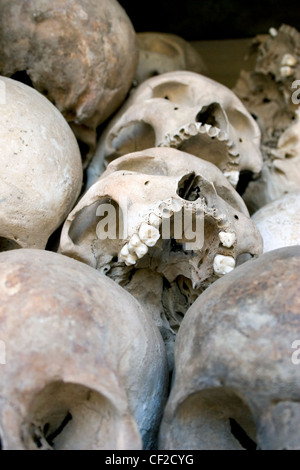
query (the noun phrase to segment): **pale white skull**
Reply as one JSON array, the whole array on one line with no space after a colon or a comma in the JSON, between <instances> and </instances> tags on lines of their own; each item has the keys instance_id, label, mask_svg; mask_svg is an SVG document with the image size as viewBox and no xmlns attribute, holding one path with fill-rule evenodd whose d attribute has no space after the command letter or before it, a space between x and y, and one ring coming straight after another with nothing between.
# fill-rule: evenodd
<instances>
[{"instance_id":1,"label":"pale white skull","mask_svg":"<svg viewBox=\"0 0 300 470\"><path fill-rule=\"evenodd\" d=\"M136 35L139 52L139 61L135 78L135 82L137 85L149 78L167 72L178 70L187 70L203 74L207 74L207 68L198 52L193 45L178 35L159 32L141 32Z\"/></svg>"},{"instance_id":2,"label":"pale white skull","mask_svg":"<svg viewBox=\"0 0 300 470\"><path fill-rule=\"evenodd\" d=\"M101 135L95 155L88 170L88 187L96 180L103 170L103 164L125 154L146 149L152 147L173 147L195 155L216 165L228 178L233 185L238 183L240 170L248 170L255 173L260 172L262 161L259 147L260 141L260 131L256 123L242 103L233 92L223 85L207 77L193 72L183 71L175 71L150 78L137 87Z\"/></svg>"},{"instance_id":3,"label":"pale white skull","mask_svg":"<svg viewBox=\"0 0 300 470\"><path fill-rule=\"evenodd\" d=\"M294 246L271 251L262 255L258 259L249 261L208 288L195 302L183 319L175 344L175 376L160 430L159 448L170 450L225 450L260 449L265 450L300 449L300 390L299 357L300 333L300 299L299 292L300 246Z\"/></svg>"},{"instance_id":4,"label":"pale white skull","mask_svg":"<svg viewBox=\"0 0 300 470\"><path fill-rule=\"evenodd\" d=\"M0 9L1 26L0 31L0 74L22 80L30 81L34 87L55 104L70 124L82 145L84 167L94 152L96 141L96 128L110 116L123 102L133 82L138 61L138 51L135 32L131 22L125 11L116 0L31 0L25 2L21 0L1 0Z\"/></svg>"},{"instance_id":5,"label":"pale white skull","mask_svg":"<svg viewBox=\"0 0 300 470\"><path fill-rule=\"evenodd\" d=\"M296 245L300 245L300 191L289 193L267 204L253 214L251 218L261 233L263 241L263 253L268 251L287 246Z\"/></svg>"},{"instance_id":6,"label":"pale white skull","mask_svg":"<svg viewBox=\"0 0 300 470\"><path fill-rule=\"evenodd\" d=\"M168 348L169 360L172 365L172 350L174 337L187 308L203 290L220 276L234 269L237 259L244 253L261 254L261 237L246 208L242 199L218 168L213 164L194 156L175 149L158 147L126 155L113 161L99 180L88 190L68 217L62 229L60 251L64 254L83 261L105 273L134 295L149 312L162 333Z\"/></svg>"},{"instance_id":7,"label":"pale white skull","mask_svg":"<svg viewBox=\"0 0 300 470\"><path fill-rule=\"evenodd\" d=\"M77 200L82 186L82 166L80 153L76 139L69 126L59 111L42 95L35 90L17 81L0 76L0 102L1 116L0 139L0 217L1 221L0 230L0 250L19 247L24 248L45 248L49 237L63 222Z\"/></svg>"},{"instance_id":8,"label":"pale white skull","mask_svg":"<svg viewBox=\"0 0 300 470\"><path fill-rule=\"evenodd\" d=\"M165 349L158 331L136 300L114 282L82 263L49 251L24 249L0 253L0 342L5 348L1 355L0 397L0 429L2 448L6 450L27 450L42 449L71 450L128 449L155 448L160 420L167 394L167 366Z\"/></svg>"}]
</instances>

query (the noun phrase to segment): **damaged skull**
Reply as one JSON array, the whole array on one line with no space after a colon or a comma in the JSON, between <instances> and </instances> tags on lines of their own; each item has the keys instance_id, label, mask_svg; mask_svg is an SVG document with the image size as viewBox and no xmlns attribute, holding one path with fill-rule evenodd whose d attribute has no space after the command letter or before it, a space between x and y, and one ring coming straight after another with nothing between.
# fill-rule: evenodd
<instances>
[{"instance_id":1,"label":"damaged skull","mask_svg":"<svg viewBox=\"0 0 300 470\"><path fill-rule=\"evenodd\" d=\"M0 443L3 450L63 450L138 449L155 447L160 419L166 399L168 383L168 374L165 348L159 332L134 298L109 279L82 263L49 251L24 249L0 253L0 338L5 347L6 364L1 366L0 387Z\"/></svg>"},{"instance_id":2,"label":"damaged skull","mask_svg":"<svg viewBox=\"0 0 300 470\"><path fill-rule=\"evenodd\" d=\"M293 246L271 251L262 255L258 259L249 261L208 288L196 301L186 314L176 339L175 350L175 377L160 429L159 449L176 450L194 449L203 450L300 450L300 385L299 362L300 316L299 274L300 266L300 246Z\"/></svg>"},{"instance_id":3,"label":"damaged skull","mask_svg":"<svg viewBox=\"0 0 300 470\"><path fill-rule=\"evenodd\" d=\"M61 234L60 252L80 260L103 272L133 294L148 311L159 328L168 348L169 360L172 365L172 351L174 338L185 312L200 293L220 276L233 270L241 254L259 255L262 249L260 234L250 218L243 200L215 165L194 156L172 148L153 148L123 156L112 162L99 180L90 188L67 218Z\"/></svg>"},{"instance_id":4,"label":"damaged skull","mask_svg":"<svg viewBox=\"0 0 300 470\"><path fill-rule=\"evenodd\" d=\"M223 85L211 79L197 73L185 71L175 71L150 78L144 82L132 92L130 97L109 124L101 136L96 152L88 169L88 188L96 180L103 170L105 163L125 154L153 147L169 147L178 149L214 163L224 174L235 187L238 182L240 172L245 170L255 173L261 171L262 159L259 148L260 140L260 130L255 121L242 103L232 91Z\"/></svg>"},{"instance_id":5,"label":"damaged skull","mask_svg":"<svg viewBox=\"0 0 300 470\"><path fill-rule=\"evenodd\" d=\"M233 90L256 120L261 132L261 149L264 161L261 173L257 178L250 182L243 197L251 213L287 193L299 189L300 174L299 169L300 150L299 137L299 107L300 63L300 34L296 29L283 24L278 30L271 28L269 35L260 35L253 40L251 52L255 59L255 64L253 70L249 71L242 70L239 78Z\"/></svg>"}]
</instances>

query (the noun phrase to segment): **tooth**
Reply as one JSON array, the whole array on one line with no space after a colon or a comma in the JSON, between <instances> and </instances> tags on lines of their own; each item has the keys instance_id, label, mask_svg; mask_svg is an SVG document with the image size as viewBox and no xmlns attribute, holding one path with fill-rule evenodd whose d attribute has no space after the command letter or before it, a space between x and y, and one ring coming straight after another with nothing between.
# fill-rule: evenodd
<instances>
[{"instance_id":1,"label":"tooth","mask_svg":"<svg viewBox=\"0 0 300 470\"><path fill-rule=\"evenodd\" d=\"M171 198L170 203L170 207L173 212L177 212L181 211L183 204L183 202L181 200L173 198Z\"/></svg>"},{"instance_id":2,"label":"tooth","mask_svg":"<svg viewBox=\"0 0 300 470\"><path fill-rule=\"evenodd\" d=\"M205 124L204 126L207 133L208 133L212 126L209 124Z\"/></svg>"},{"instance_id":3,"label":"tooth","mask_svg":"<svg viewBox=\"0 0 300 470\"><path fill-rule=\"evenodd\" d=\"M137 234L134 234L131 238L128 244L128 249L130 254L132 255L136 255L139 259L143 257L148 251L148 247L142 242Z\"/></svg>"},{"instance_id":4,"label":"tooth","mask_svg":"<svg viewBox=\"0 0 300 470\"><path fill-rule=\"evenodd\" d=\"M216 127L211 127L213 128L209 129L208 134L211 137L215 137L220 133L220 129L219 129Z\"/></svg>"},{"instance_id":5,"label":"tooth","mask_svg":"<svg viewBox=\"0 0 300 470\"><path fill-rule=\"evenodd\" d=\"M124 245L120 252L119 257L120 260L124 262L125 262L126 265L129 266L136 264L137 258L138 257L134 254L131 254L129 251L129 247L127 243L126 245Z\"/></svg>"},{"instance_id":6,"label":"tooth","mask_svg":"<svg viewBox=\"0 0 300 470\"><path fill-rule=\"evenodd\" d=\"M161 218L157 215L155 213L151 213L149 217L149 224L155 227L155 228L159 228L159 227L161 223Z\"/></svg>"},{"instance_id":7,"label":"tooth","mask_svg":"<svg viewBox=\"0 0 300 470\"><path fill-rule=\"evenodd\" d=\"M284 56L282 58L281 65L286 66L290 66L292 67L296 65L297 64L297 60L293 55L286 53L288 54L284 54Z\"/></svg>"},{"instance_id":8,"label":"tooth","mask_svg":"<svg viewBox=\"0 0 300 470\"><path fill-rule=\"evenodd\" d=\"M223 275L227 274L232 271L235 267L235 261L233 257L229 256L225 256L218 254L217 254L214 259L213 267L216 274Z\"/></svg>"},{"instance_id":9,"label":"tooth","mask_svg":"<svg viewBox=\"0 0 300 470\"><path fill-rule=\"evenodd\" d=\"M219 141L220 140L221 141L228 140L228 135L226 131L223 131L221 130L217 137Z\"/></svg>"},{"instance_id":10,"label":"tooth","mask_svg":"<svg viewBox=\"0 0 300 470\"><path fill-rule=\"evenodd\" d=\"M140 242L140 244L137 248L136 246L135 253L139 260L140 259L147 254L148 250L148 248L144 243Z\"/></svg>"},{"instance_id":11,"label":"tooth","mask_svg":"<svg viewBox=\"0 0 300 470\"><path fill-rule=\"evenodd\" d=\"M293 75L294 71L290 66L282 66L280 69L280 73L282 77L288 77L292 75Z\"/></svg>"},{"instance_id":12,"label":"tooth","mask_svg":"<svg viewBox=\"0 0 300 470\"><path fill-rule=\"evenodd\" d=\"M238 184L240 172L238 171L232 170L234 171L230 171L224 172L224 175L232 185L232 186L236 187L237 183Z\"/></svg>"},{"instance_id":13,"label":"tooth","mask_svg":"<svg viewBox=\"0 0 300 470\"><path fill-rule=\"evenodd\" d=\"M236 239L236 237L235 233L221 231L219 234L219 238L221 243L224 247L228 247L228 248L232 247Z\"/></svg>"},{"instance_id":14,"label":"tooth","mask_svg":"<svg viewBox=\"0 0 300 470\"><path fill-rule=\"evenodd\" d=\"M149 247L153 247L156 243L160 237L160 235L159 230L151 225L144 223L143 222L139 230L139 236L142 242Z\"/></svg>"},{"instance_id":15,"label":"tooth","mask_svg":"<svg viewBox=\"0 0 300 470\"><path fill-rule=\"evenodd\" d=\"M277 28L272 27L270 29L269 27L269 32L270 36L275 37L277 36L278 32L276 29Z\"/></svg>"},{"instance_id":16,"label":"tooth","mask_svg":"<svg viewBox=\"0 0 300 470\"><path fill-rule=\"evenodd\" d=\"M132 249L136 248L141 242L141 241L138 235L136 234L134 234L131 238L129 242L128 246L130 253L132 250Z\"/></svg>"},{"instance_id":17,"label":"tooth","mask_svg":"<svg viewBox=\"0 0 300 470\"><path fill-rule=\"evenodd\" d=\"M194 124L190 124L188 127L188 131L190 135L195 136L193 135L197 135L198 131L197 126Z\"/></svg>"},{"instance_id":18,"label":"tooth","mask_svg":"<svg viewBox=\"0 0 300 470\"><path fill-rule=\"evenodd\" d=\"M172 216L173 212L171 206L171 205L164 201L164 202L161 203L158 208L160 212L162 218L170 218Z\"/></svg>"},{"instance_id":19,"label":"tooth","mask_svg":"<svg viewBox=\"0 0 300 470\"><path fill-rule=\"evenodd\" d=\"M229 155L231 155L233 157L239 157L239 152L236 150L231 150L230 152L229 150Z\"/></svg>"}]
</instances>

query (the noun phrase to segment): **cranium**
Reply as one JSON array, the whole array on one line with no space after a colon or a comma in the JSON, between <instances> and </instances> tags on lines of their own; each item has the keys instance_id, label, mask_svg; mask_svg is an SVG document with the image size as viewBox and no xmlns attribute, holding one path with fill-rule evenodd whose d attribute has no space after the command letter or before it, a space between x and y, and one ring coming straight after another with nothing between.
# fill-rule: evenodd
<instances>
[{"instance_id":1,"label":"cranium","mask_svg":"<svg viewBox=\"0 0 300 470\"><path fill-rule=\"evenodd\" d=\"M295 85L299 88L300 70L300 34L296 29L283 24L278 31L271 27L270 35L258 36L253 42L253 49L255 53L255 64L253 70L249 71L242 70L234 90L248 110L255 118L261 130L261 149L264 161L261 174L255 181L251 182L243 196L250 211L255 212L261 207L289 192L299 189L299 155L300 151L299 138L299 91Z\"/></svg>"},{"instance_id":2,"label":"cranium","mask_svg":"<svg viewBox=\"0 0 300 470\"><path fill-rule=\"evenodd\" d=\"M271 251L262 255L258 259L249 261L218 281L201 295L186 314L176 339L175 348L175 377L160 429L159 448L171 450L179 449L222 450L260 449L265 450L300 449L300 392L299 351L293 350L300 345L300 315L299 290L300 246L294 246Z\"/></svg>"},{"instance_id":3,"label":"cranium","mask_svg":"<svg viewBox=\"0 0 300 470\"><path fill-rule=\"evenodd\" d=\"M141 32L136 34L139 51L139 61L136 74L135 81L137 85L149 78L153 76L172 71L179 70L187 70L206 75L207 69L200 55L192 44L177 35L173 34L154 32Z\"/></svg>"},{"instance_id":4,"label":"cranium","mask_svg":"<svg viewBox=\"0 0 300 470\"><path fill-rule=\"evenodd\" d=\"M248 208L251 213L255 212L265 205L282 197L287 193L294 192L300 189L300 172L300 110L295 111L295 119L291 125L282 134L279 139L276 148L270 149L268 155L264 161L261 173L258 177L249 183L243 196L243 198Z\"/></svg>"},{"instance_id":5,"label":"cranium","mask_svg":"<svg viewBox=\"0 0 300 470\"><path fill-rule=\"evenodd\" d=\"M127 14L116 0L6 0L2 0L0 8L1 25L0 30L0 74L14 78L29 79L34 87L52 101L62 113L78 137L88 148L82 146L85 166L93 152L96 141L96 127L110 116L123 102L135 76L138 58L138 53L135 32Z\"/></svg>"},{"instance_id":6,"label":"cranium","mask_svg":"<svg viewBox=\"0 0 300 470\"><path fill-rule=\"evenodd\" d=\"M173 340L182 318L188 307L205 288L219 277L233 269L239 256L245 252L255 256L261 252L261 237L255 225L251 220L243 200L216 166L204 160L178 150L169 148L153 148L123 156L112 162L99 180L85 194L68 217L62 229L60 251L64 254L80 260L105 273L134 295L150 313L166 341L171 364Z\"/></svg>"},{"instance_id":7,"label":"cranium","mask_svg":"<svg viewBox=\"0 0 300 470\"><path fill-rule=\"evenodd\" d=\"M300 191L289 193L267 204L252 215L252 219L261 233L263 240L263 251L265 252L287 246L296 245L300 245Z\"/></svg>"},{"instance_id":8,"label":"cranium","mask_svg":"<svg viewBox=\"0 0 300 470\"><path fill-rule=\"evenodd\" d=\"M60 450L141 449L143 440L145 449L154 447L167 391L167 373L165 349L158 331L134 298L109 279L82 263L49 251L24 249L0 253L0 338L5 347L5 362L1 354L1 371L0 424L2 448L9 450L55 449Z\"/></svg>"},{"instance_id":9,"label":"cranium","mask_svg":"<svg viewBox=\"0 0 300 470\"><path fill-rule=\"evenodd\" d=\"M109 162L115 158L128 153L154 147L173 147L192 154L216 164L235 186L238 182L240 170L248 170L256 173L261 170L262 160L259 148L260 138L260 132L256 123L241 102L232 91L214 80L193 72L181 71L176 71L149 78L133 91L130 97L109 124L101 136L95 155L88 170L88 188L102 172L104 161Z\"/></svg>"},{"instance_id":10,"label":"cranium","mask_svg":"<svg viewBox=\"0 0 300 470\"><path fill-rule=\"evenodd\" d=\"M0 76L0 100L1 116L0 139L0 251L11 248L45 248L49 237L62 223L74 205L79 195L82 184L82 168L80 152L74 135L60 112L43 96L33 89L17 81Z\"/></svg>"}]
</instances>

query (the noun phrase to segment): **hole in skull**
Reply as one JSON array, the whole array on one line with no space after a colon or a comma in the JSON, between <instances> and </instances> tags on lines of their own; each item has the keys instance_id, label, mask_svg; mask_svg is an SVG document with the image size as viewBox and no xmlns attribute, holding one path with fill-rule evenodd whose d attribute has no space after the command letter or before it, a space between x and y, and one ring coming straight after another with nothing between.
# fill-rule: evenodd
<instances>
[{"instance_id":1,"label":"hole in skull","mask_svg":"<svg viewBox=\"0 0 300 470\"><path fill-rule=\"evenodd\" d=\"M182 177L178 184L177 193L182 199L189 201L196 201L200 196L200 186L199 179L195 174L194 172L191 173L186 175Z\"/></svg>"},{"instance_id":2,"label":"hole in skull","mask_svg":"<svg viewBox=\"0 0 300 470\"><path fill-rule=\"evenodd\" d=\"M253 179L253 174L252 172L247 170L244 170L240 172L239 179L236 189L237 192L242 196L246 190L249 184Z\"/></svg>"},{"instance_id":3,"label":"hole in skull","mask_svg":"<svg viewBox=\"0 0 300 470\"><path fill-rule=\"evenodd\" d=\"M26 449L80 450L114 448L115 440L117 433L117 411L108 399L99 393L82 385L57 381L49 384L34 397L29 409L29 413L26 422L22 427L22 437Z\"/></svg>"},{"instance_id":4,"label":"hole in skull","mask_svg":"<svg viewBox=\"0 0 300 470\"><path fill-rule=\"evenodd\" d=\"M257 446L257 444L249 437L245 431L238 423L235 419L231 418L229 418L230 427L232 435L234 436L244 449L249 450L256 450Z\"/></svg>"},{"instance_id":5,"label":"hole in skull","mask_svg":"<svg viewBox=\"0 0 300 470\"><path fill-rule=\"evenodd\" d=\"M206 388L189 396L179 406L176 413L176 421L174 429L176 425L177 438L181 445L181 449L216 450L243 450L249 446L255 445L256 435L256 429L253 417L250 409L245 401L240 397L240 393L229 387ZM220 363L220 371L222 374L223 369Z\"/></svg>"},{"instance_id":6,"label":"hole in skull","mask_svg":"<svg viewBox=\"0 0 300 470\"><path fill-rule=\"evenodd\" d=\"M118 135L114 137L111 144L116 151L108 158L108 162L109 162L120 156L131 153L143 150L149 148L155 147L155 133L153 127L145 122L141 121L142 122L130 122L119 131Z\"/></svg>"},{"instance_id":7,"label":"hole in skull","mask_svg":"<svg viewBox=\"0 0 300 470\"><path fill-rule=\"evenodd\" d=\"M34 88L32 81L26 71L16 71L10 78L12 79L21 82L26 85L31 87Z\"/></svg>"},{"instance_id":8,"label":"hole in skull","mask_svg":"<svg viewBox=\"0 0 300 470\"><path fill-rule=\"evenodd\" d=\"M198 122L204 124L209 124L212 126L222 128L226 125L226 119L224 115L224 113L221 107L218 103L211 103L210 105L204 106L202 108L196 117L196 122Z\"/></svg>"},{"instance_id":9,"label":"hole in skull","mask_svg":"<svg viewBox=\"0 0 300 470\"><path fill-rule=\"evenodd\" d=\"M7 251L21 248L19 244L15 241L7 238L1 237L0 238L0 252L5 251Z\"/></svg>"}]
</instances>

